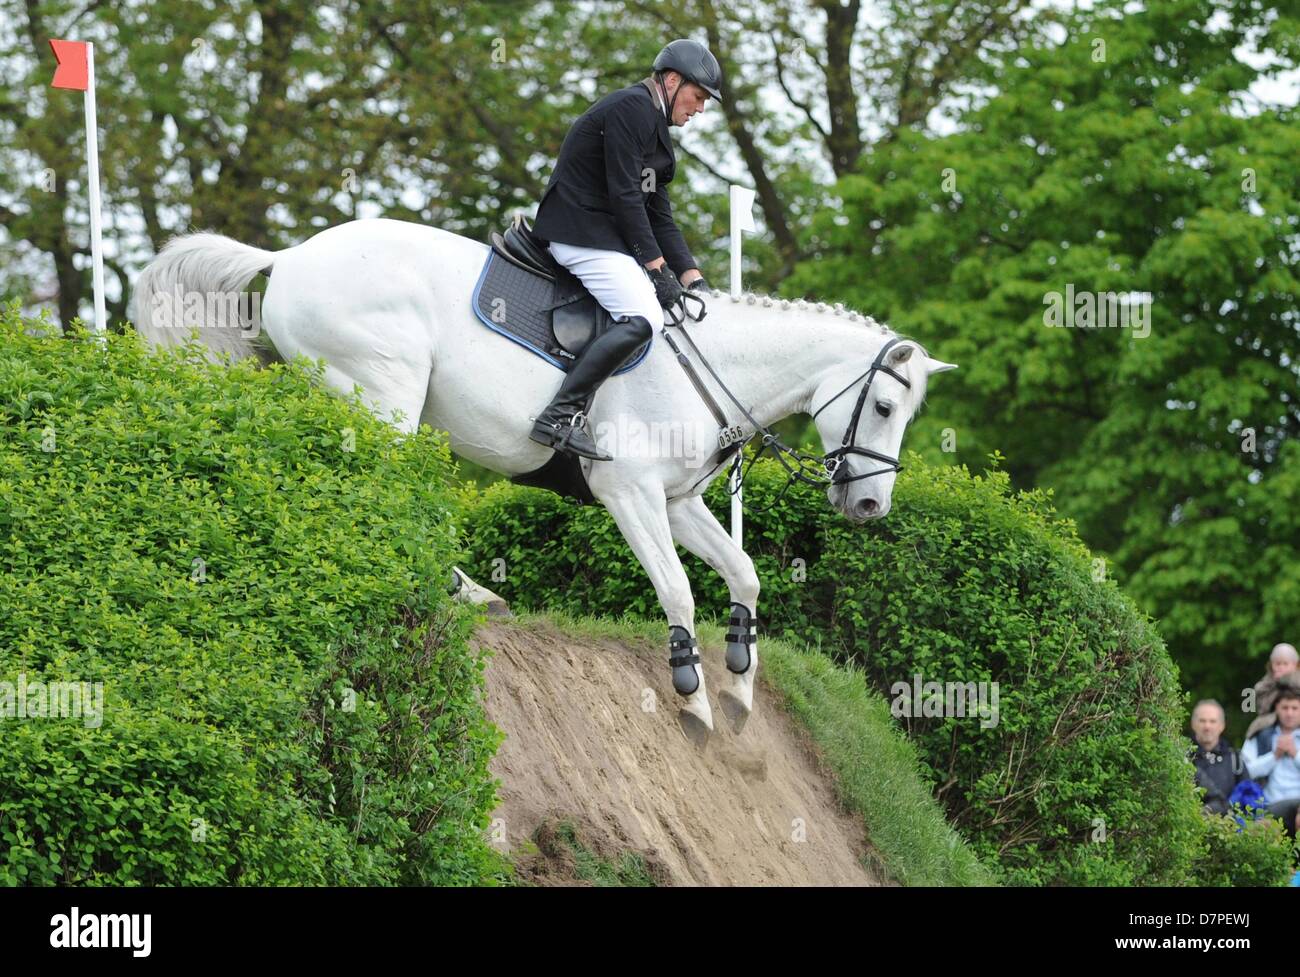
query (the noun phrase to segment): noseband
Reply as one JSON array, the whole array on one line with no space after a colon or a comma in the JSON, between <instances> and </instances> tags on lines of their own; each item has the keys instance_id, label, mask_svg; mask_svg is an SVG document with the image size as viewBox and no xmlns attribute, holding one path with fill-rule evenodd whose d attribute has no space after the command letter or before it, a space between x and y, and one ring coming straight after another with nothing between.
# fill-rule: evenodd
<instances>
[{"instance_id":1,"label":"noseband","mask_svg":"<svg viewBox=\"0 0 1300 977\"><path fill-rule=\"evenodd\" d=\"M889 472L901 472L902 466L897 459L872 450L854 445L861 415L873 380L877 372L887 373L910 389L912 385L908 379L884 363L884 358L891 348L900 342L900 338L894 338L882 346L871 366L865 373L860 375L826 402L812 416L814 422L819 414L865 377L866 381L858 397L849 423L843 436L840 447L824 455L823 462L832 485L839 485ZM848 466L844 463L848 454L859 454L884 463L886 467L858 475L848 475Z\"/></svg>"}]
</instances>

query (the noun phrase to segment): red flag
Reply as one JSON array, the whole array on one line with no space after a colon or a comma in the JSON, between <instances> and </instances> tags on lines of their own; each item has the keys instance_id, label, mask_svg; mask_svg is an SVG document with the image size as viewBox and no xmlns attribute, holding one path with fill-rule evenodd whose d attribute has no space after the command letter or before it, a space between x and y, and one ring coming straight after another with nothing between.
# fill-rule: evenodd
<instances>
[{"instance_id":1,"label":"red flag","mask_svg":"<svg viewBox=\"0 0 1300 977\"><path fill-rule=\"evenodd\" d=\"M49 42L58 63L51 83L53 87L86 91L88 86L87 42L51 39Z\"/></svg>"}]
</instances>

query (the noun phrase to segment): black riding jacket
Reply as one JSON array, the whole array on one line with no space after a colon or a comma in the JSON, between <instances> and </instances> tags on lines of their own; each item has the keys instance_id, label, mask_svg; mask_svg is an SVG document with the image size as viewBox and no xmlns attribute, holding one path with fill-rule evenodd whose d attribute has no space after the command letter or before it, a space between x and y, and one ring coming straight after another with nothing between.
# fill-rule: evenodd
<instances>
[{"instance_id":1,"label":"black riding jacket","mask_svg":"<svg viewBox=\"0 0 1300 977\"><path fill-rule=\"evenodd\" d=\"M666 187L675 175L675 158L666 117L652 95L647 80L606 95L587 110L569 129L532 226L534 233L544 240L628 253L643 265L663 256L675 275L697 266L673 217Z\"/></svg>"}]
</instances>

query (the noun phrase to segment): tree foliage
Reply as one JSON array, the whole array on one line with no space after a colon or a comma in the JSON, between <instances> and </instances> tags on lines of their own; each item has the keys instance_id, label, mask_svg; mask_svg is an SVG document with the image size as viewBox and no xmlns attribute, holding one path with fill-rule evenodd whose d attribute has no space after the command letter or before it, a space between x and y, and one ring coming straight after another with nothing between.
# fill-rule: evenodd
<instances>
[{"instance_id":1,"label":"tree foliage","mask_svg":"<svg viewBox=\"0 0 1300 977\"><path fill-rule=\"evenodd\" d=\"M1114 3L1073 14L1064 41L1024 45L1000 63L1001 93L961 119L960 131L939 139L912 132L879 149L837 187L844 204L814 221L815 256L785 286L847 300L936 345L939 356L962 365L913 434L934 458L945 430L957 440L956 459L972 462L998 449L1017 484L1048 488L1091 546L1107 555L1125 586L1158 621L1196 693L1232 700L1255 680L1272 643L1300 634L1300 385L1297 381L1297 261L1300 257L1300 132L1293 107L1259 107L1245 90L1261 73L1239 57L1239 48L1271 48L1279 65L1296 65L1297 22L1254 4L1164 0L1123 16ZM1050 328L1045 301L1070 286L1079 291L1149 294L1149 336L1136 327Z\"/></svg>"}]
</instances>

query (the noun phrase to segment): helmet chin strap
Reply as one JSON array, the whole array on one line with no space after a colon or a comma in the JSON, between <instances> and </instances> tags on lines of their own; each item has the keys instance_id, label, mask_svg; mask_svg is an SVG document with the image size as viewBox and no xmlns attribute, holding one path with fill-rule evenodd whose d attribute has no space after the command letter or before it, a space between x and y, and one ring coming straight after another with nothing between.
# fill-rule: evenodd
<instances>
[{"instance_id":1,"label":"helmet chin strap","mask_svg":"<svg viewBox=\"0 0 1300 977\"><path fill-rule=\"evenodd\" d=\"M661 92L662 101L667 104L667 116L669 125L673 125L673 110L675 105L675 101L681 89L680 80L678 88L674 91L671 102L669 101L666 86L663 80L663 71L656 73L655 78Z\"/></svg>"}]
</instances>

